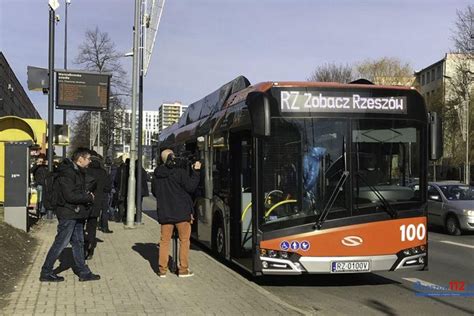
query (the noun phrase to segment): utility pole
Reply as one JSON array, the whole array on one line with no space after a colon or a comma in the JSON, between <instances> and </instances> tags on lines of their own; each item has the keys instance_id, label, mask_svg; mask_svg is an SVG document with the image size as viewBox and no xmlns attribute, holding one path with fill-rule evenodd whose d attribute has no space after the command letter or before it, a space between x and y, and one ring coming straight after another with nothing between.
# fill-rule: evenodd
<instances>
[{"instance_id":1,"label":"utility pole","mask_svg":"<svg viewBox=\"0 0 474 316\"><path fill-rule=\"evenodd\" d=\"M137 101L137 91L139 59L139 55L138 48L140 40L139 36L140 28L140 6L141 0L135 0L134 32L133 49L132 85L131 127L130 156L129 177L128 182L127 207L126 228L134 228L134 217L136 201L135 161L137 156L136 141Z\"/></svg>"},{"instance_id":2,"label":"utility pole","mask_svg":"<svg viewBox=\"0 0 474 316\"><path fill-rule=\"evenodd\" d=\"M49 76L48 99L48 163L48 167L49 171L53 171L53 154L54 150L53 146L54 128L54 61L55 21L55 11L50 5L49 10L49 65L48 70Z\"/></svg>"},{"instance_id":3,"label":"utility pole","mask_svg":"<svg viewBox=\"0 0 474 316\"><path fill-rule=\"evenodd\" d=\"M54 64L55 30L55 10L58 6L58 4L50 1L49 4L49 52L48 73L49 77L48 96L48 162L48 169L51 173L53 170L53 159L54 147L53 143L54 131ZM53 211L48 209L46 217L49 221L53 219Z\"/></svg>"},{"instance_id":4,"label":"utility pole","mask_svg":"<svg viewBox=\"0 0 474 316\"><path fill-rule=\"evenodd\" d=\"M142 173L143 141L143 137L142 133L143 129L143 81L144 43L145 21L145 11L146 7L143 0L142 2L141 7L141 13L140 18L141 22L140 29L140 34L139 63L140 64L139 71L139 85L138 114L138 140L137 181L136 211L136 223L141 225L142 219L142 189L141 185L142 181Z\"/></svg>"},{"instance_id":5,"label":"utility pole","mask_svg":"<svg viewBox=\"0 0 474 316\"><path fill-rule=\"evenodd\" d=\"M68 15L68 6L70 5L71 1L72 0L66 0L65 7L65 30L64 51L64 69L67 70L67 35ZM67 121L67 113L65 108L63 111L63 127L64 131L66 131ZM63 150L62 154L63 158L66 158L66 146L63 146Z\"/></svg>"}]
</instances>

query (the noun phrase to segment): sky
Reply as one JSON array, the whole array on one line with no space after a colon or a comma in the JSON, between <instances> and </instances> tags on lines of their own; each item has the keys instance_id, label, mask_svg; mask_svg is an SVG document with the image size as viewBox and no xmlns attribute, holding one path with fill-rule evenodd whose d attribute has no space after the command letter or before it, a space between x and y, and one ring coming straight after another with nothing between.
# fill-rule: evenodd
<instances>
[{"instance_id":1,"label":"sky","mask_svg":"<svg viewBox=\"0 0 474 316\"><path fill-rule=\"evenodd\" d=\"M472 2L462 0L203 0L167 0L164 9L149 69L144 81L144 110L157 110L161 103L179 101L186 105L197 101L239 75L244 75L253 83L264 81L305 81L317 66L327 63L350 64L382 57L394 57L410 64L414 70L419 70L443 58L445 54L453 49L452 37L457 10L463 10ZM48 0L0 0L0 48L23 86L27 91L27 65L48 68ZM86 31L98 27L101 32L107 32L119 51L125 53L132 50L134 0L72 0L68 10L68 69L80 69L71 62L77 55L78 47L84 40ZM56 11L61 21L56 25L55 50L55 68L64 68L64 16L65 0L59 0L60 6ZM47 96L40 92L26 91L42 117L47 119ZM131 79L131 58L123 57L123 64ZM55 123L62 122L61 110L55 112Z\"/></svg>"}]
</instances>

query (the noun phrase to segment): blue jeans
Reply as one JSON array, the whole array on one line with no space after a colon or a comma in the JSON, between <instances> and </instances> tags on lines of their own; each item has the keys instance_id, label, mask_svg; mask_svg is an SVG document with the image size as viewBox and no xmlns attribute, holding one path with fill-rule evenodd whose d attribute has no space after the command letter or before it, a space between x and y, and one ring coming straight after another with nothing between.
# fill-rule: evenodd
<instances>
[{"instance_id":1,"label":"blue jeans","mask_svg":"<svg viewBox=\"0 0 474 316\"><path fill-rule=\"evenodd\" d=\"M53 243L47 255L41 270L41 275L48 275L53 273L54 264L61 254L64 249L71 243L73 257L78 275L81 277L86 275L91 272L87 265L85 264L84 251L84 232L83 230L84 220L76 219L59 219L57 230L57 234Z\"/></svg>"}]
</instances>

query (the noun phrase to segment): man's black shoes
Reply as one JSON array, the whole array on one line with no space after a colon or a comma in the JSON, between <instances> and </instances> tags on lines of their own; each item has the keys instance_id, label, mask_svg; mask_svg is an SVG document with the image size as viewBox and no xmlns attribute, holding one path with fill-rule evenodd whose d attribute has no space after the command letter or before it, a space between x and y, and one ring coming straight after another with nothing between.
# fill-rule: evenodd
<instances>
[{"instance_id":1,"label":"man's black shoes","mask_svg":"<svg viewBox=\"0 0 474 316\"><path fill-rule=\"evenodd\" d=\"M95 281L100 280L100 275L95 274L91 272L81 277L79 277L79 281L83 282L90 281Z\"/></svg>"},{"instance_id":2,"label":"man's black shoes","mask_svg":"<svg viewBox=\"0 0 474 316\"><path fill-rule=\"evenodd\" d=\"M64 281L64 277L58 275L53 273L52 273L48 275L41 275L39 280L42 282L60 282Z\"/></svg>"},{"instance_id":3,"label":"man's black shoes","mask_svg":"<svg viewBox=\"0 0 474 316\"><path fill-rule=\"evenodd\" d=\"M109 229L105 229L107 230L102 230L103 233L108 233L106 234L113 233L113 231Z\"/></svg>"}]
</instances>

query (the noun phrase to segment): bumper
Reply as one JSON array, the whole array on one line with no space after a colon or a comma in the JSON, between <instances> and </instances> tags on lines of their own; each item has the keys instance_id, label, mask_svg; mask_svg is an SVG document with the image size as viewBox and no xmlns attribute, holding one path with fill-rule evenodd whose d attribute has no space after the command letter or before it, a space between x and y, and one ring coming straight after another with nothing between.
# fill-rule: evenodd
<instances>
[{"instance_id":1,"label":"bumper","mask_svg":"<svg viewBox=\"0 0 474 316\"><path fill-rule=\"evenodd\" d=\"M342 274L340 272L334 273L331 270L331 263L335 261L367 261L371 264L369 271L359 272L360 271L348 272L342 272L343 273L364 273L399 270L405 269L420 270L424 268L426 260L426 253L423 253L401 258L396 255L366 256L342 257L301 257L298 262L293 262L289 260L264 257L260 257L263 264L262 273L266 275L296 275L305 273L314 274Z\"/></svg>"},{"instance_id":2,"label":"bumper","mask_svg":"<svg viewBox=\"0 0 474 316\"><path fill-rule=\"evenodd\" d=\"M462 230L469 231L474 231L474 216L460 215L459 217L459 221L460 227Z\"/></svg>"}]
</instances>

